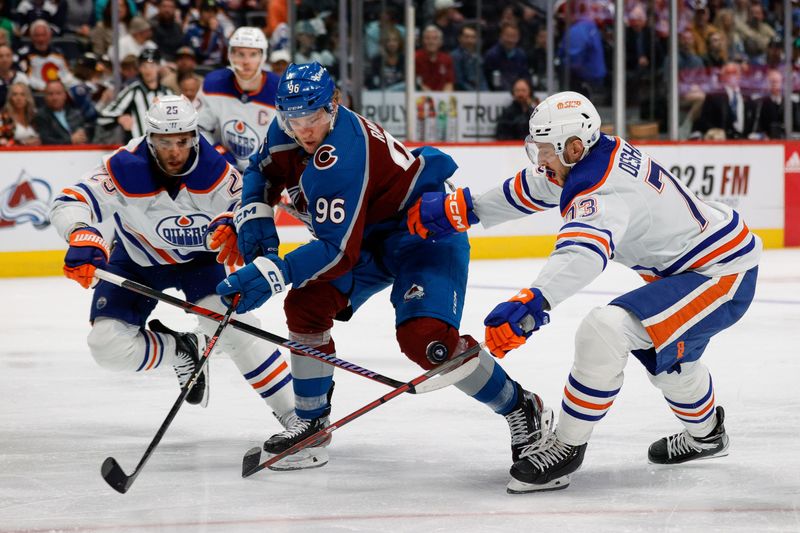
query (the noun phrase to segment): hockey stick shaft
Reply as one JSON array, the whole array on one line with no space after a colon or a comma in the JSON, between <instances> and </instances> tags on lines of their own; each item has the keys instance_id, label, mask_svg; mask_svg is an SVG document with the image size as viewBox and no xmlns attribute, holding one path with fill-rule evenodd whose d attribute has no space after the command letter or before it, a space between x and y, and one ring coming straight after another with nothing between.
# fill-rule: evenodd
<instances>
[{"instance_id":1,"label":"hockey stick shaft","mask_svg":"<svg viewBox=\"0 0 800 533\"><path fill-rule=\"evenodd\" d=\"M240 295L236 294L229 308L223 317L213 336L208 341L199 363L187 382L183 387L179 396L131 475L126 475L117 462L113 457L108 457L102 465L101 472L106 482L119 492L124 494L131 486L163 437L207 363L210 355L223 331L230 324L231 317L239 300Z\"/></svg>"},{"instance_id":2,"label":"hockey stick shaft","mask_svg":"<svg viewBox=\"0 0 800 533\"><path fill-rule=\"evenodd\" d=\"M400 387L404 382L380 374L318 350L310 346L290 340L231 318L230 325L236 329L302 354L326 363L391 387ZM95 276L102 280L143 295L180 308L187 312L213 320L222 321L222 315L214 311L180 299L104 270L96 269ZM408 392L415 393L414 389Z\"/></svg>"},{"instance_id":3,"label":"hockey stick shaft","mask_svg":"<svg viewBox=\"0 0 800 533\"><path fill-rule=\"evenodd\" d=\"M242 477L247 477L278 462L286 457L325 441L332 432L396 397L413 389L417 386L439 374L452 371L469 360L477 356L483 348L485 344L477 344L451 359L420 375L408 382L402 384L398 387L313 434L284 451L278 454L270 456L267 460L260 462L260 448L255 448L257 455L252 450L245 455L243 462L243 468Z\"/></svg>"}]
</instances>

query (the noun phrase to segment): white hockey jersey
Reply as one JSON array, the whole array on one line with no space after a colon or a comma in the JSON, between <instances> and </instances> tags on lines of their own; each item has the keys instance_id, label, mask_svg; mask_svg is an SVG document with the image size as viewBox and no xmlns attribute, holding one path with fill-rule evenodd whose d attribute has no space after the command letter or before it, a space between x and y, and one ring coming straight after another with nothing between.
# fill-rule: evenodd
<instances>
[{"instance_id":1,"label":"white hockey jersey","mask_svg":"<svg viewBox=\"0 0 800 533\"><path fill-rule=\"evenodd\" d=\"M144 137L139 137L105 158L101 164L86 175L75 185L64 189L55 199L50 214L51 223L67 241L76 224L97 225L110 220L115 230L116 238L134 262L142 266L168 265L188 262L199 253L208 253L203 237L208 224L217 214L231 210L240 198L242 181L239 173L201 137L198 164L192 172L182 178L174 199L151 172L147 144Z\"/></svg>"},{"instance_id":2,"label":"white hockey jersey","mask_svg":"<svg viewBox=\"0 0 800 533\"><path fill-rule=\"evenodd\" d=\"M234 73L230 68L223 68L212 72L205 78L202 89L198 94L199 108L199 126L210 143L223 146L236 161L237 168L243 172L247 167L249 158L260 148L269 125L275 116L275 94L280 77L271 72L263 72L261 88L251 92L243 92L237 84Z\"/></svg>"},{"instance_id":3,"label":"white hockey jersey","mask_svg":"<svg viewBox=\"0 0 800 533\"><path fill-rule=\"evenodd\" d=\"M474 211L484 226L488 227L550 208L559 207L564 222L557 237L555 249L532 286L539 289L553 308L587 285L602 272L612 259L635 270L648 282L690 270L711 277L743 272L757 265L762 249L761 239L749 230L738 213L724 204L700 200L666 169L644 153L618 137L604 136L586 157L572 168L563 187L532 167L521 171L498 187L474 198Z\"/></svg>"}]
</instances>

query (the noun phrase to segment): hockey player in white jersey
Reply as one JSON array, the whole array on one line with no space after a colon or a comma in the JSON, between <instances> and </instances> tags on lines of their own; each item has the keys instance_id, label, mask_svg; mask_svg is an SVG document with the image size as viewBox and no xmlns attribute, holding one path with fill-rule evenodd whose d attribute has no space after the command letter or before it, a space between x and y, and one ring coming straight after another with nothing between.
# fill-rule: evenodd
<instances>
[{"instance_id":1,"label":"hockey player in white jersey","mask_svg":"<svg viewBox=\"0 0 800 533\"><path fill-rule=\"evenodd\" d=\"M710 372L699 360L711 337L735 323L744 314L753 298L762 243L734 210L720 203L701 201L663 166L621 138L600 134L600 117L588 98L570 91L548 96L532 113L525 147L533 164L484 194L472 197L468 189L459 189L451 194L428 193L418 202L409 218L409 230L423 237L442 238L479 222L486 228L550 208L558 208L564 220L554 250L533 283L508 301L498 305L485 319L487 346L497 358L522 345L529 335L518 324L530 315L538 327L549 323L548 311L590 283L612 259L635 270L649 283L589 312L576 331L574 362L565 386L557 429L528 449L512 467L508 492L518 493L567 488L571 474L580 467L593 428L611 407L623 383L623 370L630 352L644 365L653 384L661 390L671 410L686 429L650 445L647 456L652 463L671 464L726 455L729 442L723 425L724 409L716 404Z\"/></svg>"},{"instance_id":2,"label":"hockey player in white jersey","mask_svg":"<svg viewBox=\"0 0 800 533\"><path fill-rule=\"evenodd\" d=\"M230 67L212 71L204 80L202 89L198 96L200 117L199 124L205 137L241 171L246 170L249 159L261 146L268 127L275 115L275 91L280 77L263 69L268 57L268 43L260 27L240 27L233 33L228 44Z\"/></svg>"},{"instance_id":3,"label":"hockey player in white jersey","mask_svg":"<svg viewBox=\"0 0 800 533\"><path fill-rule=\"evenodd\" d=\"M52 225L69 243L64 269L65 275L89 289L96 267L160 290L173 287L183 291L188 300L221 313L227 308L215 293L216 284L227 276L225 268L208 249L204 236L218 223L212 219L217 213L229 211L241 198L241 175L198 134L196 109L184 96L162 96L151 106L146 117L146 135L136 138L112 154L76 184L63 190L55 199L50 215ZM157 301L100 280L95 287L90 315L92 326L88 341L91 354L99 365L110 370L148 373L162 366L172 365L183 387L197 366L206 344L203 333L177 333L155 320L144 326ZM267 343L230 328L219 340L221 350L227 352L256 393L262 396L284 426L294 419L294 401L291 383L292 377L283 355ZM208 365L187 398L188 403L207 405L209 389ZM96 225L107 222L113 225L116 245L111 249ZM200 331L210 336L218 324L200 317ZM258 326L257 318L237 315L235 319Z\"/></svg>"}]
</instances>

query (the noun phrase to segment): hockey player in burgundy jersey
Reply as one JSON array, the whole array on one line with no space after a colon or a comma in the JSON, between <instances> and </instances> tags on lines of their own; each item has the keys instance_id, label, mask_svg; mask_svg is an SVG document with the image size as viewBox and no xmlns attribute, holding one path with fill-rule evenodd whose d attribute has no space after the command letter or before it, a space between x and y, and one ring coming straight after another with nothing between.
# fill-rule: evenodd
<instances>
[{"instance_id":1,"label":"hockey player in burgundy jersey","mask_svg":"<svg viewBox=\"0 0 800 533\"><path fill-rule=\"evenodd\" d=\"M56 197L51 212L51 223L69 243L64 266L65 275L87 288L92 285L95 268L99 267L155 289L178 288L184 292L188 300L222 313L226 308L215 292L216 285L227 273L206 246L204 235L217 213L228 210L240 200L241 175L198 134L196 109L184 96L162 96L146 113L146 133L104 159L103 163L75 185L65 189ZM148 373L169 364L175 368L181 387L188 381L206 344L203 333L177 333L152 320L148 329L144 327L157 301L100 280L94 291L91 312L92 327L88 340L91 353L99 365L110 370ZM290 373L285 357L266 342L229 328L218 344L229 355L248 382L286 427L294 416ZM205 405L208 400L208 365L187 398L188 403ZM113 223L116 243L112 251L96 226L105 221ZM201 317L200 329L209 336L219 324ZM257 325L256 317L238 315L235 319Z\"/></svg>"},{"instance_id":2,"label":"hockey player in burgundy jersey","mask_svg":"<svg viewBox=\"0 0 800 533\"><path fill-rule=\"evenodd\" d=\"M473 338L459 334L467 277L469 244L465 234L444 242L423 241L406 233L405 213L423 191L440 191L457 166L450 157L429 146L411 152L384 129L341 105L329 73L317 63L289 66L279 84L276 99L278 118L270 127L265 142L245 173L242 205L236 215L239 249L249 264L218 285L219 294L242 293L239 308L243 312L259 306L274 294L289 289L284 305L290 338L329 353L336 352L331 333L334 320L347 320L372 295L390 286L395 315L396 337L403 354L427 370L437 364L428 358L428 347L439 342L446 348L439 362L476 344ZM549 420L540 399L509 378L489 354L482 352L477 368L455 386L506 418L511 429L512 457L516 460ZM292 353L297 424L267 440L264 450L277 454L329 424L333 367ZM281 258L277 255L278 239L272 217L273 208L284 188L289 194L294 209L316 238ZM322 457L314 466L322 466L328 457Z\"/></svg>"},{"instance_id":3,"label":"hockey player in burgundy jersey","mask_svg":"<svg viewBox=\"0 0 800 533\"><path fill-rule=\"evenodd\" d=\"M620 390L629 351L644 364L651 382L658 387L685 430L652 443L647 454L652 463L671 464L726 455L728 447L723 408L716 406L710 371L699 360L711 337L734 324L744 314L753 298L762 241L748 229L738 213L721 203L700 201L662 165L620 138L601 135L599 114L588 99L571 91L548 96L532 113L526 147L533 166L523 170L496 188L473 198L468 189L459 189L450 195L426 193L409 214L409 232L444 240L480 221L486 227L558 206L564 220L552 254L534 282L509 301L500 304L485 318L487 346L497 358L522 345L530 335L517 326L529 314L539 327L549 322L548 311L592 281L612 259L637 271L648 284L612 300L609 305L592 310L577 329L574 363L564 390L557 428L512 466L508 492L528 492L566 488L571 474L580 467L594 425L606 415Z\"/></svg>"}]
</instances>

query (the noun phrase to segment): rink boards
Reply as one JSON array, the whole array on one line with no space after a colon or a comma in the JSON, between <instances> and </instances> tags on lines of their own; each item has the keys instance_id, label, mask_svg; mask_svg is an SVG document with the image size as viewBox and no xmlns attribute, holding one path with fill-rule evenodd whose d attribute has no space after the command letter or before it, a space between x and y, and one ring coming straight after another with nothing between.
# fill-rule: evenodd
<instances>
[{"instance_id":1,"label":"rink boards","mask_svg":"<svg viewBox=\"0 0 800 533\"><path fill-rule=\"evenodd\" d=\"M675 143L659 142L639 144L655 159L670 170L701 198L724 202L739 211L753 230L759 234L768 248L800 245L800 142L718 143ZM0 181L0 277L56 275L60 274L66 244L46 222L47 207L57 193L99 163L107 147L68 148L13 149L0 151L0 167L3 171ZM562 219L556 209L487 230L480 227L471 230L472 257L476 259L493 259L547 256L552 249ZM498 185L529 164L521 143L475 144L448 144L439 146L453 157L460 166L452 181L459 186L468 186L476 194ZM308 240L309 234L299 222L282 212L277 219L283 254Z\"/></svg>"}]
</instances>

